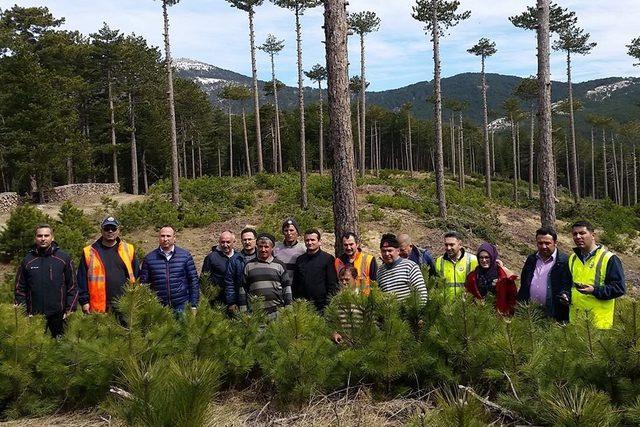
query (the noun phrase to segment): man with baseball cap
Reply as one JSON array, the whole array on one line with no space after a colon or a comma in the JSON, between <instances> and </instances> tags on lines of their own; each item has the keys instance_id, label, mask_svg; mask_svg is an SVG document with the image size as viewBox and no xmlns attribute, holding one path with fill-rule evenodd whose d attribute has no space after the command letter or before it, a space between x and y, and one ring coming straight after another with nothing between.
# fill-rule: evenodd
<instances>
[{"instance_id":1,"label":"man with baseball cap","mask_svg":"<svg viewBox=\"0 0 640 427\"><path fill-rule=\"evenodd\" d=\"M101 237L92 244L84 248L81 261L78 267L77 278L79 293L79 302L84 313L111 311L115 300L123 294L126 281L134 281L138 276L138 264L135 254L134 246L126 242L120 238L120 224L114 217L110 216L104 219L101 224Z\"/></svg>"},{"instance_id":2,"label":"man with baseball cap","mask_svg":"<svg viewBox=\"0 0 640 427\"><path fill-rule=\"evenodd\" d=\"M423 302L427 300L427 291L423 277L419 267L416 263L405 258L400 257L400 243L394 234L384 234L381 239L380 246L381 256L383 263L378 271L378 285L383 292L394 293L399 300L406 299L410 294L412 290L416 290Z\"/></svg>"},{"instance_id":3,"label":"man with baseball cap","mask_svg":"<svg viewBox=\"0 0 640 427\"><path fill-rule=\"evenodd\" d=\"M285 264L287 271L292 279L296 266L297 257L307 252L305 246L301 243L298 240L300 232L297 222L292 218L287 218L282 225L282 232L284 237L284 241L276 243L273 253L274 257L281 261Z\"/></svg>"}]
</instances>

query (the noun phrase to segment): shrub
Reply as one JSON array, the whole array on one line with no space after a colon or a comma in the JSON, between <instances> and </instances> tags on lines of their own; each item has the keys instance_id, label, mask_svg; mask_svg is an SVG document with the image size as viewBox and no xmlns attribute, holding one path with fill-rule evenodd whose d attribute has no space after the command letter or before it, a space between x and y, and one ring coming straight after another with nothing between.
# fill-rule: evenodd
<instances>
[{"instance_id":1,"label":"shrub","mask_svg":"<svg viewBox=\"0 0 640 427\"><path fill-rule=\"evenodd\" d=\"M50 223L52 226L54 220L32 205L23 205L17 207L11 211L11 214L5 226L0 233L0 255L6 261L15 261L20 259L27 253L34 243L34 236L35 228L38 224L45 223Z\"/></svg>"}]
</instances>

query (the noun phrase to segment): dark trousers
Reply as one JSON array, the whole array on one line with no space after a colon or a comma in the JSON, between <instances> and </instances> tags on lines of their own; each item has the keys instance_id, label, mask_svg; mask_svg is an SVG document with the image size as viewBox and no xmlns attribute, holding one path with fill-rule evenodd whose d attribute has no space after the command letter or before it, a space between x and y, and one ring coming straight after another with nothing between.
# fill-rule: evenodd
<instances>
[{"instance_id":1,"label":"dark trousers","mask_svg":"<svg viewBox=\"0 0 640 427\"><path fill-rule=\"evenodd\" d=\"M57 314L47 315L46 318L46 329L48 329L52 337L56 338L62 335L64 331L65 321L63 318L63 313L55 313Z\"/></svg>"}]
</instances>

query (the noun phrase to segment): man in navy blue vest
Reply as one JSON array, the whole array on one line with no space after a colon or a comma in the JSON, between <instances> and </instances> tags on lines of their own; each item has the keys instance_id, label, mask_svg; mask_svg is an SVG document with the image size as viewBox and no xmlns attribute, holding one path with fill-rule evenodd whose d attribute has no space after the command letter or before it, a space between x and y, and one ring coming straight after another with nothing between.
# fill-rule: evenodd
<instances>
[{"instance_id":1,"label":"man in navy blue vest","mask_svg":"<svg viewBox=\"0 0 640 427\"><path fill-rule=\"evenodd\" d=\"M171 307L176 313L184 312L186 308L196 309L199 301L200 286L197 271L191 254L186 250L175 245L176 237L174 228L170 226L160 228L159 237L159 247L145 256L140 269L140 281L144 284L149 284L150 288L155 292L162 304Z\"/></svg>"}]
</instances>

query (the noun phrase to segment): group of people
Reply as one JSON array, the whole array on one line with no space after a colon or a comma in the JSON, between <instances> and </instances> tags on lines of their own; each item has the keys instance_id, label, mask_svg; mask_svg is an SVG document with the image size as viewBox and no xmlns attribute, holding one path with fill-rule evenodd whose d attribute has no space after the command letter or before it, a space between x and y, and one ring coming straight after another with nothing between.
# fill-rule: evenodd
<instances>
[{"instance_id":1,"label":"group of people","mask_svg":"<svg viewBox=\"0 0 640 427\"><path fill-rule=\"evenodd\" d=\"M159 230L157 247L138 262L133 245L120 238L120 224L114 217L107 217L101 222L101 237L84 249L76 272L69 255L59 248L50 225L41 223L35 230L34 246L18 268L15 291L15 305L25 305L28 315L39 314L45 315L47 328L54 338L62 334L66 317L79 303L84 314L115 311L115 301L123 294L125 283L137 281L151 288L162 304L169 307L177 314L196 310L200 300L200 280L205 280L221 289L216 302L223 304L230 314L251 309L252 296L259 297L268 316L275 317L280 309L298 298L309 300L322 314L334 295L344 286L367 296L374 282L382 292L393 294L402 301L415 291L423 302L427 302L427 290L423 273L439 277L451 299L470 295L481 301L491 295L496 308L502 315L512 315L517 301L538 304L550 317L565 323L581 312L589 312L598 329L612 328L615 299L625 293L624 272L619 258L596 242L594 227L587 221L576 222L571 228L575 247L569 256L557 249L557 233L549 227L536 230L537 251L528 257L520 275L520 288L516 284L517 276L504 266L494 245L482 242L475 255L465 249L462 236L454 231L444 233L444 253L434 259L429 252L414 245L409 235L383 234L380 240L380 266L374 256L363 252L356 232L346 232L341 236L342 254L336 258L322 249L322 234L314 228L302 232L292 217L282 223L282 240L278 242L273 235L246 228L240 232L241 250L236 250L236 237L231 230L219 234L218 242L205 257L200 277L190 252L176 245L176 230L168 225Z\"/></svg>"}]
</instances>

